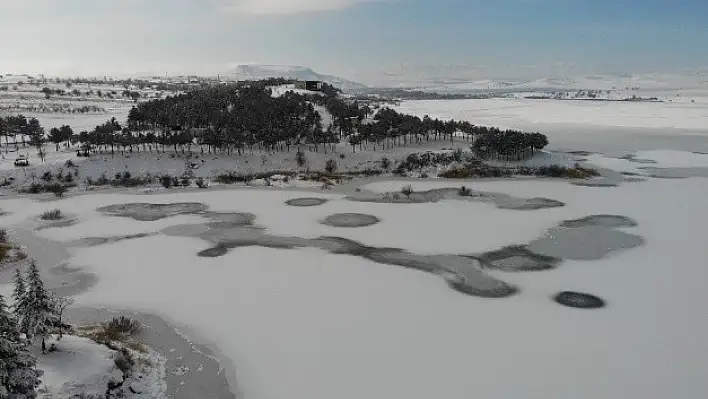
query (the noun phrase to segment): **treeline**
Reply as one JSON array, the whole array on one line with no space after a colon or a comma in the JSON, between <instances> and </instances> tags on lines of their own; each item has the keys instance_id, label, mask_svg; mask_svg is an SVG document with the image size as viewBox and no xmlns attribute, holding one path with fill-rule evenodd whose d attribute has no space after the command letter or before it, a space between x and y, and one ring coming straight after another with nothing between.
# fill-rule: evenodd
<instances>
[{"instance_id":1,"label":"treeline","mask_svg":"<svg viewBox=\"0 0 708 399\"><path fill-rule=\"evenodd\" d=\"M98 113L106 113L106 109L104 108L93 105L89 105L77 107L71 106L71 104L56 103L48 105L42 104L15 104L7 106L0 106L0 111L15 112L43 113L56 114L75 114Z\"/></svg>"},{"instance_id":2,"label":"treeline","mask_svg":"<svg viewBox=\"0 0 708 399\"><path fill-rule=\"evenodd\" d=\"M485 134L480 135L473 144L473 148L476 154L485 159L495 158L499 160L503 157L507 161L512 159L516 160L520 160L531 154L536 150L545 148L549 143L545 135L538 133L525 133L513 130L509 130L501 131L497 129L491 129Z\"/></svg>"},{"instance_id":3,"label":"treeline","mask_svg":"<svg viewBox=\"0 0 708 399\"><path fill-rule=\"evenodd\" d=\"M366 100L372 100L377 98L401 100L451 100L474 99L478 99L489 98L489 94L476 94L454 93L443 93L431 91L411 90L394 88L390 89L376 89L370 90L356 97L359 99Z\"/></svg>"},{"instance_id":4,"label":"treeline","mask_svg":"<svg viewBox=\"0 0 708 399\"><path fill-rule=\"evenodd\" d=\"M44 87L41 91L45 96L46 99L56 96L62 97L69 96L74 96L78 97L96 95L100 98L107 97L105 98L113 99L121 97L135 101L135 102L142 97L146 97L148 94L141 94L140 92L127 89L121 91L111 90L101 91L103 90L90 90L83 92L77 89L70 90L58 89L52 89L48 87Z\"/></svg>"},{"instance_id":5,"label":"treeline","mask_svg":"<svg viewBox=\"0 0 708 399\"><path fill-rule=\"evenodd\" d=\"M371 148L375 150L439 140L453 141L457 137L473 143L473 148L483 157L502 157L520 159L549 144L545 135L478 126L465 121L445 120L403 114L389 108L379 109L376 113L366 104L340 97L337 89L325 83L322 91L305 94L290 92L278 97L272 95L271 87L294 82L286 79L268 79L266 80L215 86L137 104L130 111L125 126L113 119L88 131L75 134L67 127L50 132L49 140L56 144L63 142L88 144L93 151L158 151L171 147L175 151L192 152L194 146L199 146L199 151L213 153L241 154L245 151L263 150L272 152L306 148L312 151L333 151L336 144L343 142L349 143L353 152ZM16 116L0 120L0 133L6 137L21 134L37 137L40 142L46 140L43 130L37 120ZM331 123L324 123L321 109L326 109L331 118Z\"/></svg>"},{"instance_id":6,"label":"treeline","mask_svg":"<svg viewBox=\"0 0 708 399\"><path fill-rule=\"evenodd\" d=\"M10 145L9 138L13 137L13 144L17 149L19 145L17 138L20 137L24 147L27 143L26 139L30 137L30 143L39 143L43 142L45 134L44 129L36 118L29 118L29 119L22 115L16 115L14 116L0 117L0 137L4 138L6 152Z\"/></svg>"}]
</instances>

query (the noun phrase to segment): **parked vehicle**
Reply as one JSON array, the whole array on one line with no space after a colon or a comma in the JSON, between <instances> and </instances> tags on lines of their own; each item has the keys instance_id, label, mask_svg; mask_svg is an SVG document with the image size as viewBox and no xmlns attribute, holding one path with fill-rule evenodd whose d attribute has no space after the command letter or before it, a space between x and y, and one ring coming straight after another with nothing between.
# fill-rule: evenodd
<instances>
[{"instance_id":1,"label":"parked vehicle","mask_svg":"<svg viewBox=\"0 0 708 399\"><path fill-rule=\"evenodd\" d=\"M24 167L29 166L29 160L28 155L24 154L26 155L19 155L14 162L14 165Z\"/></svg>"}]
</instances>

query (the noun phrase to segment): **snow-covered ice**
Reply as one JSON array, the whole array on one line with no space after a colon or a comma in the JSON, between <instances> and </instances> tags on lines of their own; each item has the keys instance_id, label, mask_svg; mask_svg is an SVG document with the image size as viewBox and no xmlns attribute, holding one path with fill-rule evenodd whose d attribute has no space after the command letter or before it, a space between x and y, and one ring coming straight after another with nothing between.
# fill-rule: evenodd
<instances>
[{"instance_id":1,"label":"snow-covered ice","mask_svg":"<svg viewBox=\"0 0 708 399\"><path fill-rule=\"evenodd\" d=\"M627 231L645 237L647 245L593 262L566 261L558 270L528 274L494 274L499 278L519 285L522 293L507 299L491 300L462 295L448 288L441 280L429 274L312 249L282 250L258 247L238 248L219 258L199 258L195 254L210 245L198 239L155 236L77 250L70 264L99 275L98 285L77 299L80 305L133 308L164 315L187 325L207 342L211 342L239 368L229 371L248 398L392 398L467 397L472 393L484 397L547 398L581 398L674 397L678 385L683 397L700 397L708 388L701 372L708 367L703 336L708 332L708 320L700 316L707 297L702 285L708 274L700 261L707 255L701 236L707 221L703 199L708 191L708 179L654 180L607 189L579 187L560 181L465 181L470 188L526 197L547 196L567 203L567 207L533 211L503 211L487 205L455 201L418 205L350 203L333 194L325 205L309 208L288 207L283 201L307 195L292 191L240 190L143 196L117 195L85 195L52 204L78 215L81 223L57 230L80 237L82 225L91 226L91 220L113 220L92 210L107 203L202 201L218 211L254 212L258 223L272 232L302 236L339 235L382 246L397 245L414 252L467 251L529 241L563 220L595 214L618 214L634 218L640 225ZM590 312L567 309L554 304L549 297L562 290L586 291L608 300L608 309ZM338 229L318 224L321 217L344 210L373 214L383 219L379 224L361 229ZM26 200L5 200L0 205L14 213L3 219L19 222L47 206ZM420 190L444 184L455 188L459 182L413 184ZM123 235L137 232L137 225L124 224ZM184 215L165 221L179 225ZM367 189L388 189L378 182ZM403 182L385 183L395 190ZM95 235L94 226L85 235Z\"/></svg>"},{"instance_id":2,"label":"snow-covered ice","mask_svg":"<svg viewBox=\"0 0 708 399\"><path fill-rule=\"evenodd\" d=\"M708 152L708 129L708 116L707 97L705 91L696 101L652 102L568 101L522 99L517 98L443 101L405 101L396 107L398 111L422 116L468 120L473 124L542 132L548 135L550 143L549 149L569 151L589 151L611 153L618 156L641 150L661 150L666 149Z\"/></svg>"},{"instance_id":3,"label":"snow-covered ice","mask_svg":"<svg viewBox=\"0 0 708 399\"><path fill-rule=\"evenodd\" d=\"M468 120L480 125L498 126L506 128L521 128L525 125L548 124L588 125L608 127L655 128L674 129L672 128L701 130L705 128L708 117L708 109L704 105L689 103L568 101L519 99L482 99L474 100L445 101L447 100L409 101L403 102L399 108L404 112L415 114L427 113L432 116Z\"/></svg>"}]
</instances>

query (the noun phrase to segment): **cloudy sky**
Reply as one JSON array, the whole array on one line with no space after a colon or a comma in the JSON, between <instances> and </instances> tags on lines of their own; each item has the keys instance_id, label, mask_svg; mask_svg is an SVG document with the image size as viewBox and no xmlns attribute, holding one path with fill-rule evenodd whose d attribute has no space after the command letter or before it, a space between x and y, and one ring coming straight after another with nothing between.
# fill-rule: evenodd
<instances>
[{"instance_id":1,"label":"cloudy sky","mask_svg":"<svg viewBox=\"0 0 708 399\"><path fill-rule=\"evenodd\" d=\"M227 71L230 65L245 63L306 65L318 71L375 84L397 79L442 78L500 78L552 76L602 72L667 72L708 68L708 1L704 0L0 0L0 73L45 73L51 75L181 73L214 74Z\"/></svg>"}]
</instances>

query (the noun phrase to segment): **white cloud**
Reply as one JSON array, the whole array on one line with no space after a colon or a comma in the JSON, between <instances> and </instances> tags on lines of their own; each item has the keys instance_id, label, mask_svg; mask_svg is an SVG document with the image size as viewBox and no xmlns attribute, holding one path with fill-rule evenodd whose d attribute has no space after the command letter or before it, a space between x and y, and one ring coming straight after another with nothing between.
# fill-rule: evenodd
<instances>
[{"instance_id":1,"label":"white cloud","mask_svg":"<svg viewBox=\"0 0 708 399\"><path fill-rule=\"evenodd\" d=\"M298 13L322 11L329 11L338 10L364 3L368 3L388 0L223 0L226 5L227 10L240 14L263 15L294 14Z\"/></svg>"}]
</instances>

